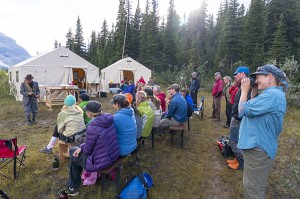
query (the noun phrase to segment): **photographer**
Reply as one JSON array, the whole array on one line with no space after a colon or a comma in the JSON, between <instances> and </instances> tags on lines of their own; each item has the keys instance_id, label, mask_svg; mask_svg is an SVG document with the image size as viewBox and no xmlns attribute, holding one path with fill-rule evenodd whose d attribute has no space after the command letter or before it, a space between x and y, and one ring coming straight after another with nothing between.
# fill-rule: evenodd
<instances>
[{"instance_id":1,"label":"photographer","mask_svg":"<svg viewBox=\"0 0 300 199\"><path fill-rule=\"evenodd\" d=\"M227 160L228 166L230 168L234 170L238 170L243 168L244 163L242 151L237 146L239 139L239 133L240 125L242 118L243 117L239 117L238 110L239 103L241 94L241 80L247 78L247 75L249 75L249 70L248 68L244 66L239 66L234 74L236 85L238 88L234 98L234 103L232 107L231 121L230 126L230 144L233 152L235 156L234 160ZM250 91L248 94L248 99L250 99Z\"/></svg>"},{"instance_id":2,"label":"photographer","mask_svg":"<svg viewBox=\"0 0 300 199\"><path fill-rule=\"evenodd\" d=\"M250 79L248 78L243 79L241 83L241 94L239 106L239 116L243 117L240 130L240 137L238 147L243 150L244 163L243 182L245 198L265 198L265 190L267 181L278 146L278 137L282 130L284 115L286 111L286 100L283 85L284 85L281 81L284 77L284 73L274 65L264 65L251 75L252 76L256 77L256 86L252 88L251 100L247 101L247 94L250 89ZM258 90L262 91L261 94L257 95Z\"/></svg>"}]
</instances>

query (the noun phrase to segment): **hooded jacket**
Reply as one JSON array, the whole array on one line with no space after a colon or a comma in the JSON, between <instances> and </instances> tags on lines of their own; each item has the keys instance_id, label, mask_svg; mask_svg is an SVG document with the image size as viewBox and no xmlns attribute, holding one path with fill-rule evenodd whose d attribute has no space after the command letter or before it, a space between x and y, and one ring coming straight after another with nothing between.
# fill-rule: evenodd
<instances>
[{"instance_id":1,"label":"hooded jacket","mask_svg":"<svg viewBox=\"0 0 300 199\"><path fill-rule=\"evenodd\" d=\"M122 156L126 156L128 155L136 149L137 145L136 136L137 138L137 129L136 122L133 115L134 114L132 109L130 108L122 108L115 113L114 118L114 125L117 131L118 142L120 147L120 155Z\"/></svg>"},{"instance_id":2,"label":"hooded jacket","mask_svg":"<svg viewBox=\"0 0 300 199\"><path fill-rule=\"evenodd\" d=\"M152 109L148 103L149 102L145 101L139 104L137 108L140 114L141 114L142 124L143 124L142 137L148 137L151 133L152 128L154 123L154 113Z\"/></svg>"},{"instance_id":3,"label":"hooded jacket","mask_svg":"<svg viewBox=\"0 0 300 199\"><path fill-rule=\"evenodd\" d=\"M57 122L58 132L63 134L64 136L68 137L78 132L80 132L86 128L85 125L83 117L83 112L81 108L79 106L75 105L71 106L68 106L64 105L57 117Z\"/></svg>"},{"instance_id":4,"label":"hooded jacket","mask_svg":"<svg viewBox=\"0 0 300 199\"><path fill-rule=\"evenodd\" d=\"M112 164L118 159L120 150L117 139L117 133L115 128L113 124L114 118L113 120L113 115L109 114L102 114L97 117L88 125L87 130L86 142L80 146L84 154L87 155L86 166L86 171L90 172L94 172L106 168Z\"/></svg>"}]
</instances>

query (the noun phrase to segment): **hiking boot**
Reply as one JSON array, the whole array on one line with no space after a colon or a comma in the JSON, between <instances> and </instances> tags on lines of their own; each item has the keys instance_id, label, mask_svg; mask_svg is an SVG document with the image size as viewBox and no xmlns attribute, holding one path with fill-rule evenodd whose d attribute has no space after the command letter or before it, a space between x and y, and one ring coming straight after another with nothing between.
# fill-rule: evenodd
<instances>
[{"instance_id":1,"label":"hiking boot","mask_svg":"<svg viewBox=\"0 0 300 199\"><path fill-rule=\"evenodd\" d=\"M65 193L69 196L77 196L79 194L78 189L72 188L73 187L68 187L65 191Z\"/></svg>"},{"instance_id":2,"label":"hiking boot","mask_svg":"<svg viewBox=\"0 0 300 199\"><path fill-rule=\"evenodd\" d=\"M234 170L238 170L239 168L239 162L235 163L237 164L228 164L228 167Z\"/></svg>"},{"instance_id":3,"label":"hiking boot","mask_svg":"<svg viewBox=\"0 0 300 199\"><path fill-rule=\"evenodd\" d=\"M235 157L233 160L227 160L227 164L234 164L238 163L238 161Z\"/></svg>"},{"instance_id":4,"label":"hiking boot","mask_svg":"<svg viewBox=\"0 0 300 199\"><path fill-rule=\"evenodd\" d=\"M210 116L209 119L216 119L216 117L212 116Z\"/></svg>"},{"instance_id":5,"label":"hiking boot","mask_svg":"<svg viewBox=\"0 0 300 199\"><path fill-rule=\"evenodd\" d=\"M32 124L37 124L37 122L36 121L32 121Z\"/></svg>"},{"instance_id":6,"label":"hiking boot","mask_svg":"<svg viewBox=\"0 0 300 199\"><path fill-rule=\"evenodd\" d=\"M41 153L52 154L52 148L48 149L46 146L46 148L40 149L39 152Z\"/></svg>"},{"instance_id":7,"label":"hiking boot","mask_svg":"<svg viewBox=\"0 0 300 199\"><path fill-rule=\"evenodd\" d=\"M214 118L213 121L218 122L220 121L220 118Z\"/></svg>"},{"instance_id":8,"label":"hiking boot","mask_svg":"<svg viewBox=\"0 0 300 199\"><path fill-rule=\"evenodd\" d=\"M29 121L26 123L30 126L32 126L34 124L30 121Z\"/></svg>"}]
</instances>

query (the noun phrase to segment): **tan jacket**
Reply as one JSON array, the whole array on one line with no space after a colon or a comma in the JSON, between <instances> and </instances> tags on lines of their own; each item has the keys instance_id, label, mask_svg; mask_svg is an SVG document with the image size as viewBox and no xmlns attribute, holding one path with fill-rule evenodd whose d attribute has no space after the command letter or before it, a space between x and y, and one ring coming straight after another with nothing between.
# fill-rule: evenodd
<instances>
[{"instance_id":1,"label":"tan jacket","mask_svg":"<svg viewBox=\"0 0 300 199\"><path fill-rule=\"evenodd\" d=\"M63 135L67 137L71 136L76 133L81 131L86 128L85 124L84 123L83 113L82 109L78 106L76 105L72 105L74 106L63 106L60 113L58 114L57 119L58 132L63 134Z\"/></svg>"}]
</instances>

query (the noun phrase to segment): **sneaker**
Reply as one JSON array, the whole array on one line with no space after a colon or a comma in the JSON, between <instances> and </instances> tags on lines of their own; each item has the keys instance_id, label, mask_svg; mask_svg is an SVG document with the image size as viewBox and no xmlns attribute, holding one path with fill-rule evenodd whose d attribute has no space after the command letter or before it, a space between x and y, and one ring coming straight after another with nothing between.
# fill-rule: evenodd
<instances>
[{"instance_id":1,"label":"sneaker","mask_svg":"<svg viewBox=\"0 0 300 199\"><path fill-rule=\"evenodd\" d=\"M69 196L77 196L79 194L78 189L72 188L73 187L68 187L65 191L65 193Z\"/></svg>"},{"instance_id":2,"label":"sneaker","mask_svg":"<svg viewBox=\"0 0 300 199\"><path fill-rule=\"evenodd\" d=\"M52 154L52 148L48 149L47 147L44 148L39 150L40 153Z\"/></svg>"}]
</instances>

